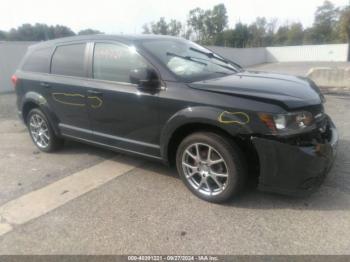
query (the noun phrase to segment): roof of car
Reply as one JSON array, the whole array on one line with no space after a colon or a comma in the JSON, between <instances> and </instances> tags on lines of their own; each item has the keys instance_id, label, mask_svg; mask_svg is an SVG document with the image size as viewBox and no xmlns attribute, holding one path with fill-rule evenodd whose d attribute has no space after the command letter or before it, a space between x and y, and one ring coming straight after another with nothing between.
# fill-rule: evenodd
<instances>
[{"instance_id":1,"label":"roof of car","mask_svg":"<svg viewBox=\"0 0 350 262\"><path fill-rule=\"evenodd\" d=\"M125 43L130 44L134 42L148 40L173 39L172 40L178 39L179 40L183 38L181 38L172 36L158 35L147 34L133 35L114 35L99 34L95 35L87 35L79 36L65 37L47 41L45 41L35 44L29 47L36 49L37 48L53 46L58 44L65 43L73 42L77 41L86 40L96 41L97 40L111 40L120 41Z\"/></svg>"}]
</instances>

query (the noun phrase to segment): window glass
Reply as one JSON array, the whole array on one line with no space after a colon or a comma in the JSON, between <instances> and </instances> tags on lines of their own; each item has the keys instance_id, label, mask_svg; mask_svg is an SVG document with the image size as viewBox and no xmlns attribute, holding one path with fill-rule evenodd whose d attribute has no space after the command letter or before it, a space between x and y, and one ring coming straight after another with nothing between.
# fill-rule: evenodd
<instances>
[{"instance_id":1,"label":"window glass","mask_svg":"<svg viewBox=\"0 0 350 262\"><path fill-rule=\"evenodd\" d=\"M42 49L34 50L34 51L30 53L24 62L22 68L24 71L35 72L49 73L49 63L51 55L52 49L53 48L44 48Z\"/></svg>"},{"instance_id":2,"label":"window glass","mask_svg":"<svg viewBox=\"0 0 350 262\"><path fill-rule=\"evenodd\" d=\"M93 78L98 79L107 80L121 82L130 83L130 70L140 68L146 68L147 65L143 58L137 53L135 47L127 47L123 45L119 44L103 43L96 43L94 51L93 68Z\"/></svg>"},{"instance_id":3,"label":"window glass","mask_svg":"<svg viewBox=\"0 0 350 262\"><path fill-rule=\"evenodd\" d=\"M77 44L61 46L58 46L55 51L52 59L51 70L52 74L72 76L81 77L85 77L86 73L84 63L85 51L86 43L82 44Z\"/></svg>"},{"instance_id":4,"label":"window glass","mask_svg":"<svg viewBox=\"0 0 350 262\"><path fill-rule=\"evenodd\" d=\"M170 40L166 39L167 40L152 40L143 42L142 45L146 49L163 63L167 68L184 81L189 82L214 78L231 74L237 73L239 69L234 64L209 50L194 43L186 40L174 39Z\"/></svg>"}]
</instances>

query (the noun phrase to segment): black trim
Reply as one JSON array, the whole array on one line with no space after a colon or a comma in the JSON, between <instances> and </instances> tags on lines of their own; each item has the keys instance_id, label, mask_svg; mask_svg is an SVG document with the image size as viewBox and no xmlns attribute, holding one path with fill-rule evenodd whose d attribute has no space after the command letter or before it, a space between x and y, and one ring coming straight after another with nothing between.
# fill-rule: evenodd
<instances>
[{"instance_id":1,"label":"black trim","mask_svg":"<svg viewBox=\"0 0 350 262\"><path fill-rule=\"evenodd\" d=\"M85 142L91 144L107 148L111 149L115 151L119 151L121 152L134 154L149 158L155 159L160 161L164 160L160 157L158 157L151 155L143 153L130 150L117 147L94 141L86 139L80 138L62 133L62 136L68 138L70 138L76 140Z\"/></svg>"},{"instance_id":2,"label":"black trim","mask_svg":"<svg viewBox=\"0 0 350 262\"><path fill-rule=\"evenodd\" d=\"M73 130L89 134L91 134L108 138L115 140L136 144L142 146L153 148L160 149L160 145L153 144L135 140L125 138L111 135L99 132L89 130L73 126L60 123L59 126L64 128Z\"/></svg>"}]
</instances>

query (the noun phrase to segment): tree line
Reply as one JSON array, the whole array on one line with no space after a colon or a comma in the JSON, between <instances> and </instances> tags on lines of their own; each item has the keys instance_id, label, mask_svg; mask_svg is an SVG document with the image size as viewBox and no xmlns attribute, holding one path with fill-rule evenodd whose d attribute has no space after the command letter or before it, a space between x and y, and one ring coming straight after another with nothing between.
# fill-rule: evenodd
<instances>
[{"instance_id":1,"label":"tree line","mask_svg":"<svg viewBox=\"0 0 350 262\"><path fill-rule=\"evenodd\" d=\"M277 19L267 19L263 17L258 17L252 24L246 24L239 22L231 29L228 25L228 16L226 8L224 4L218 4L211 9L205 10L200 8L196 8L189 11L187 21L181 22L175 19L168 21L163 17L156 21L143 25L142 29L144 34L157 34L179 36L193 40L204 45L213 45L242 48L247 47L259 47L292 45L315 44L343 43L350 42L350 5L343 7L337 7L331 1L326 0L315 12L313 25L308 28L304 28L302 24L297 22L285 23L281 25ZM76 33L67 26L59 25L51 26L44 24L37 23L33 25L29 24L24 24L7 32L0 30L0 40L19 41L40 41L75 35L98 34L103 33L93 29L85 29Z\"/></svg>"},{"instance_id":2,"label":"tree line","mask_svg":"<svg viewBox=\"0 0 350 262\"><path fill-rule=\"evenodd\" d=\"M0 40L15 41L41 41L70 36L79 35L98 34L103 33L99 31L92 29L87 29L81 30L76 33L68 27L61 25L49 26L45 24L37 23L33 25L29 24L24 24L18 27L19 28L14 28L7 32L0 30Z\"/></svg>"},{"instance_id":3,"label":"tree line","mask_svg":"<svg viewBox=\"0 0 350 262\"><path fill-rule=\"evenodd\" d=\"M157 34L179 36L193 40L204 45L215 45L241 48L248 47L282 46L289 45L318 44L343 43L350 42L350 5L345 7L337 7L331 2L326 0L322 5L318 7L314 15L314 22L312 26L308 28L304 28L302 24L298 22L285 23L280 25L278 19L267 19L263 17L258 17L254 23L246 24L239 22L233 28L229 28L228 23L228 16L226 8L224 4L215 5L212 9L204 10L200 8L196 8L189 11L187 20L184 24L174 19L167 22L165 18L161 17L158 21L143 25L143 33L148 34Z\"/></svg>"}]
</instances>

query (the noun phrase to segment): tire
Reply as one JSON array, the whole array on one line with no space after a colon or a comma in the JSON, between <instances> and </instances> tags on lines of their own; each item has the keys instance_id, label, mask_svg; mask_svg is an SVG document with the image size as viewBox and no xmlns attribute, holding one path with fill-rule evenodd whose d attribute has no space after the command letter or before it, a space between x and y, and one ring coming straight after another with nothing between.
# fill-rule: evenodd
<instances>
[{"instance_id":1,"label":"tire","mask_svg":"<svg viewBox=\"0 0 350 262\"><path fill-rule=\"evenodd\" d=\"M26 120L28 130L30 135L33 142L37 147L40 150L47 153L56 151L62 147L64 143L64 140L56 136L52 128L52 126L48 119L42 111L42 110L35 108L28 113Z\"/></svg>"},{"instance_id":2,"label":"tire","mask_svg":"<svg viewBox=\"0 0 350 262\"><path fill-rule=\"evenodd\" d=\"M176 163L178 172L181 178L190 191L203 200L216 203L221 203L229 200L240 192L244 185L246 174L246 166L245 159L242 152L235 143L228 138L211 132L199 132L190 135L182 141L178 148L176 156ZM208 153L211 156L208 158Z\"/></svg>"}]
</instances>

